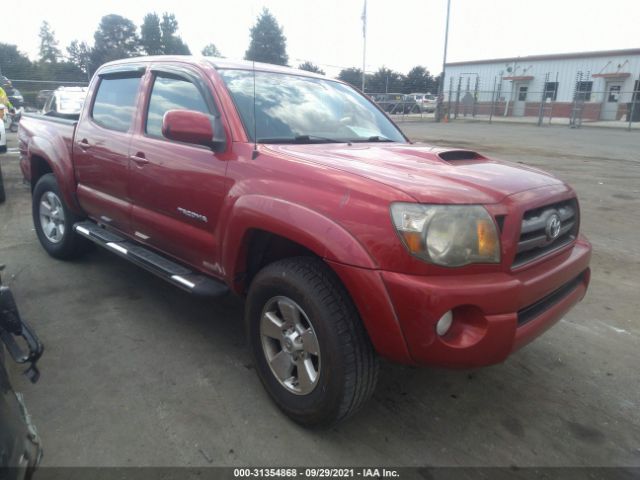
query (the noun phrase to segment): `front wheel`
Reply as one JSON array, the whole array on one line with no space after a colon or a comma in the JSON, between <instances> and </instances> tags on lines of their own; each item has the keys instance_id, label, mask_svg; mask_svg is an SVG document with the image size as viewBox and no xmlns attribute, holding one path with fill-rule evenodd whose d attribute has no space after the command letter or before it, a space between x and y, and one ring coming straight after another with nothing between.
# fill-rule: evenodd
<instances>
[{"instance_id":1,"label":"front wheel","mask_svg":"<svg viewBox=\"0 0 640 480\"><path fill-rule=\"evenodd\" d=\"M35 230L39 240L44 249L53 257L61 259L68 259L77 256L85 251L89 242L73 231L73 225L82 218L75 214L65 205L56 180L54 174L46 174L39 179L33 191L32 198L32 213Z\"/></svg>"},{"instance_id":2,"label":"front wheel","mask_svg":"<svg viewBox=\"0 0 640 480\"><path fill-rule=\"evenodd\" d=\"M377 381L378 367L376 355L356 310L345 289L332 271L321 260L308 257L299 257L278 261L267 266L257 274L250 287L247 301L246 318L250 343L258 374L267 391L280 409L296 422L309 426L328 425L344 419L358 410L373 393Z\"/></svg>"}]
</instances>

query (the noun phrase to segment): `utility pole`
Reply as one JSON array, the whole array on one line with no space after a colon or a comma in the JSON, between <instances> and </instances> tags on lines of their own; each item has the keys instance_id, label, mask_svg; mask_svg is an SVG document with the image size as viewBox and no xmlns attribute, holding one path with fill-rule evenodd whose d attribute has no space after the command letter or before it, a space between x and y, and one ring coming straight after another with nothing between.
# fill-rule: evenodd
<instances>
[{"instance_id":1,"label":"utility pole","mask_svg":"<svg viewBox=\"0 0 640 480\"><path fill-rule=\"evenodd\" d=\"M361 18L363 23L363 52L362 75L362 87L361 89L363 93L365 92L366 74L366 46L367 24L367 0L364 0L364 5L362 14Z\"/></svg>"},{"instance_id":2,"label":"utility pole","mask_svg":"<svg viewBox=\"0 0 640 480\"><path fill-rule=\"evenodd\" d=\"M442 68L441 79L439 83L438 94L436 120L439 123L443 115L443 98L445 75L445 69L447 58L448 39L449 31L449 26L450 12L451 0L447 0L447 10L446 19L445 36L443 58L443 63Z\"/></svg>"}]
</instances>

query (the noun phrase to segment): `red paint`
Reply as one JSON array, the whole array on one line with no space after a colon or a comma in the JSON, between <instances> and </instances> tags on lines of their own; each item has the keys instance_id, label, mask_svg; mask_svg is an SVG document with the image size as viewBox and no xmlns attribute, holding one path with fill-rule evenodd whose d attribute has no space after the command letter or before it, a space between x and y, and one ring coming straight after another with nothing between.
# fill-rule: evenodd
<instances>
[{"instance_id":1,"label":"red paint","mask_svg":"<svg viewBox=\"0 0 640 480\"><path fill-rule=\"evenodd\" d=\"M89 216L103 222L106 215L115 229L230 285L238 293L244 293L249 241L256 230L264 230L296 242L327 261L351 296L378 353L396 362L456 367L485 365L498 362L545 330L585 294L589 275L576 290L522 328L517 328L517 311L544 297L589 268L590 245L582 238L558 251L512 271L522 215L528 209L574 197L576 192L558 179L539 170L485 158L453 162L443 161L438 154L448 150L428 145L396 144L364 144L258 145L257 157L228 93L212 65L186 57L151 57L129 61L186 68L198 75L212 95L221 117L226 143L225 151L217 152L197 144L213 136L208 116L175 110L165 115L164 125L179 142L148 136L144 127L153 74L149 68L143 76L133 124L128 132L112 132L93 123L87 100L77 128L26 117L21 123L21 165L26 178L32 178L32 160L38 155L49 163L70 206L77 196L80 208ZM392 225L388 208L392 202L483 204L492 216L505 216L501 232L501 263L451 268L433 266L407 254ZM455 312L452 331L442 338L435 335L435 322L450 308ZM98 81L92 81L88 99L93 99Z\"/></svg>"},{"instance_id":2,"label":"red paint","mask_svg":"<svg viewBox=\"0 0 640 480\"><path fill-rule=\"evenodd\" d=\"M213 128L211 124L211 118L205 114L197 111L179 110L170 110L165 113L162 124L162 133L166 138L180 142L198 145L209 145L213 137Z\"/></svg>"}]
</instances>

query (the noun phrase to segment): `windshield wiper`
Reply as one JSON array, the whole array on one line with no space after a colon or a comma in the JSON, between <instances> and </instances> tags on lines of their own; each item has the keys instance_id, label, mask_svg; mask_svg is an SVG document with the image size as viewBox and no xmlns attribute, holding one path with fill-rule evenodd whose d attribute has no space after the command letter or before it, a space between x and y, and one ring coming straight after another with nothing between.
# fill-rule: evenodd
<instances>
[{"instance_id":1,"label":"windshield wiper","mask_svg":"<svg viewBox=\"0 0 640 480\"><path fill-rule=\"evenodd\" d=\"M377 135L376 136L372 136L367 138L361 138L353 139L349 140L349 142L356 143L377 142L394 142L394 140L392 140L386 137Z\"/></svg>"},{"instance_id":2,"label":"windshield wiper","mask_svg":"<svg viewBox=\"0 0 640 480\"><path fill-rule=\"evenodd\" d=\"M383 136L371 136L365 141L370 142L393 142L393 140Z\"/></svg>"},{"instance_id":3,"label":"windshield wiper","mask_svg":"<svg viewBox=\"0 0 640 480\"><path fill-rule=\"evenodd\" d=\"M300 135L293 137L285 137L263 138L258 138L257 143L274 144L297 144L326 143L346 143L346 141L342 140L333 139L331 138L313 135Z\"/></svg>"}]
</instances>

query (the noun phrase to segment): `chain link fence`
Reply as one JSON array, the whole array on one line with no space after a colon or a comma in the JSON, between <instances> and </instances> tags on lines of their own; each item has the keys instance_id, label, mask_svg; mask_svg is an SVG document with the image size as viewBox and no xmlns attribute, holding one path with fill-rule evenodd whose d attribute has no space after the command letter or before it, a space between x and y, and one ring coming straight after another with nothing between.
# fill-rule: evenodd
<instances>
[{"instance_id":1,"label":"chain link fence","mask_svg":"<svg viewBox=\"0 0 640 480\"><path fill-rule=\"evenodd\" d=\"M548 73L544 79L544 88L540 90L530 90L526 84L515 84L496 77L490 89L480 88L479 78L471 79L467 77L451 78L438 102L435 113L426 112L405 96L394 101L387 98L383 101L377 100L376 95L371 96L395 121L436 121L449 122L461 120L485 121L489 123L498 122L526 123L540 126L547 125L566 125L572 128L579 128L584 124L608 127L632 129L640 129L640 76L635 82L632 90L623 90L620 85L607 85L607 90L592 90L593 82L590 74L577 72L572 97L563 101L558 98L558 87L557 76Z\"/></svg>"}]
</instances>

